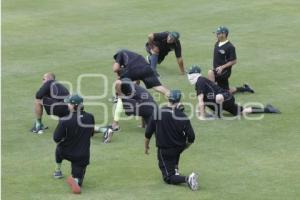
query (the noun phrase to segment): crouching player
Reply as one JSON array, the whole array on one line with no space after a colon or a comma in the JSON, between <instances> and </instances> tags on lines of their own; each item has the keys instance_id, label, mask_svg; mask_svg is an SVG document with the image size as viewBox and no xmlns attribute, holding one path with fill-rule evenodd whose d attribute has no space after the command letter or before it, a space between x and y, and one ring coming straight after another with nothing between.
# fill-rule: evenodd
<instances>
[{"instance_id":1,"label":"crouching player","mask_svg":"<svg viewBox=\"0 0 300 200\"><path fill-rule=\"evenodd\" d=\"M162 174L165 183L174 185L183 183L187 183L191 190L198 190L198 184L197 180L198 176L194 171L189 176L185 176L179 175L178 168L179 161L181 153L186 149L194 142L195 136L194 132L189 119L187 117L181 110L177 108L181 98L181 92L178 90L171 90L168 105L160 110L157 115L153 115L146 129L145 136L145 154L149 154L149 146L150 140L154 132L155 132L157 151L158 164Z\"/></svg>"}]
</instances>

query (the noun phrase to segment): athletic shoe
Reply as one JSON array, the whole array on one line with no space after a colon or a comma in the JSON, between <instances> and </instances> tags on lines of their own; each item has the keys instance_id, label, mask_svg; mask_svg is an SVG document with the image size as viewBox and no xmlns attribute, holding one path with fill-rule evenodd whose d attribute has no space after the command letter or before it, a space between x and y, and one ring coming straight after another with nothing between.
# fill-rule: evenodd
<instances>
[{"instance_id":1,"label":"athletic shoe","mask_svg":"<svg viewBox=\"0 0 300 200\"><path fill-rule=\"evenodd\" d=\"M113 103L117 103L118 99L118 97L114 96L110 98L109 101Z\"/></svg>"},{"instance_id":2,"label":"athletic shoe","mask_svg":"<svg viewBox=\"0 0 300 200\"><path fill-rule=\"evenodd\" d=\"M73 193L78 194L82 193L81 192L81 189L77 182L76 181L72 176L70 176L67 178L67 182L71 189Z\"/></svg>"},{"instance_id":3,"label":"athletic shoe","mask_svg":"<svg viewBox=\"0 0 300 200\"><path fill-rule=\"evenodd\" d=\"M279 113L277 114L281 113L281 112L270 104L267 104L265 107L266 114L267 113Z\"/></svg>"},{"instance_id":4,"label":"athletic shoe","mask_svg":"<svg viewBox=\"0 0 300 200\"><path fill-rule=\"evenodd\" d=\"M63 175L61 170L57 171L56 170L53 174L53 177L57 179L59 179L63 178Z\"/></svg>"},{"instance_id":5,"label":"athletic shoe","mask_svg":"<svg viewBox=\"0 0 300 200\"><path fill-rule=\"evenodd\" d=\"M175 175L179 176L180 175L179 170L178 168L175 168Z\"/></svg>"},{"instance_id":6,"label":"athletic shoe","mask_svg":"<svg viewBox=\"0 0 300 200\"><path fill-rule=\"evenodd\" d=\"M244 90L245 88L246 92L255 93L254 90L249 86L251 85L245 84L244 85Z\"/></svg>"},{"instance_id":7,"label":"athletic shoe","mask_svg":"<svg viewBox=\"0 0 300 200\"><path fill-rule=\"evenodd\" d=\"M44 132L44 128L45 130L46 128L45 129L43 124L38 125L37 126L35 122L33 126L33 127L30 131L34 133L41 134L45 133Z\"/></svg>"},{"instance_id":8,"label":"athletic shoe","mask_svg":"<svg viewBox=\"0 0 300 200\"><path fill-rule=\"evenodd\" d=\"M113 134L114 133L112 129L108 128L107 129L104 133L103 136L103 143L109 143L111 141Z\"/></svg>"},{"instance_id":9,"label":"athletic shoe","mask_svg":"<svg viewBox=\"0 0 300 200\"><path fill-rule=\"evenodd\" d=\"M197 180L198 176L199 175L194 172L193 172L189 175L188 180L188 185L191 190L194 191L198 190L199 186Z\"/></svg>"}]
</instances>

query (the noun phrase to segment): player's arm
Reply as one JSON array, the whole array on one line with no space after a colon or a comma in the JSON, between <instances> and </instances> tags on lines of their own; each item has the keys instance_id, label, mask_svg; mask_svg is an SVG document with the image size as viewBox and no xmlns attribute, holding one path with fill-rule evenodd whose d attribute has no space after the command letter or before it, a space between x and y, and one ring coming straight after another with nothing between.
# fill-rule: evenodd
<instances>
[{"instance_id":1,"label":"player's arm","mask_svg":"<svg viewBox=\"0 0 300 200\"><path fill-rule=\"evenodd\" d=\"M154 33L150 33L148 36L148 43L150 43L151 44L154 40Z\"/></svg>"},{"instance_id":2,"label":"player's arm","mask_svg":"<svg viewBox=\"0 0 300 200\"><path fill-rule=\"evenodd\" d=\"M200 120L205 120L205 107L204 100L204 96L202 93L198 95L198 116Z\"/></svg>"},{"instance_id":3,"label":"player's arm","mask_svg":"<svg viewBox=\"0 0 300 200\"><path fill-rule=\"evenodd\" d=\"M49 82L49 81L45 83L44 83L36 93L35 97L37 101L38 100L44 99L43 98L44 96L48 96L50 92L51 87L51 83L53 82Z\"/></svg>"},{"instance_id":4,"label":"player's arm","mask_svg":"<svg viewBox=\"0 0 300 200\"><path fill-rule=\"evenodd\" d=\"M235 60L230 61L225 64L219 67L223 68L221 69L223 70L227 68L236 64L237 62L236 58Z\"/></svg>"},{"instance_id":5,"label":"player's arm","mask_svg":"<svg viewBox=\"0 0 300 200\"><path fill-rule=\"evenodd\" d=\"M118 78L120 75L120 71L121 67L119 63L115 62L114 63L112 67L113 71L113 72L117 74Z\"/></svg>"},{"instance_id":6,"label":"player's arm","mask_svg":"<svg viewBox=\"0 0 300 200\"><path fill-rule=\"evenodd\" d=\"M180 74L182 75L186 74L183 72L185 72L184 63L183 64L183 59L184 58L180 57L178 59L177 57L177 62L180 70Z\"/></svg>"},{"instance_id":7,"label":"player's arm","mask_svg":"<svg viewBox=\"0 0 300 200\"><path fill-rule=\"evenodd\" d=\"M195 134L193 129L189 120L187 120L186 123L184 130L184 133L185 131L187 137L186 146L185 148L188 148L192 143L193 145L193 143L195 139Z\"/></svg>"},{"instance_id":8,"label":"player's arm","mask_svg":"<svg viewBox=\"0 0 300 200\"><path fill-rule=\"evenodd\" d=\"M184 65L182 55L182 50L181 46L180 41L178 41L176 46L175 49L175 57L176 55L178 65L180 70L180 74L182 75L186 74L185 73Z\"/></svg>"},{"instance_id":9,"label":"player's arm","mask_svg":"<svg viewBox=\"0 0 300 200\"><path fill-rule=\"evenodd\" d=\"M152 116L146 128L145 135L144 148L145 146L145 154L149 154L149 150L150 148L149 146L150 140L152 136L155 131L156 124L153 116Z\"/></svg>"},{"instance_id":10,"label":"player's arm","mask_svg":"<svg viewBox=\"0 0 300 200\"><path fill-rule=\"evenodd\" d=\"M65 128L62 120L60 120L57 126L53 135L53 139L56 143L60 143L61 142L65 139L66 135L66 130Z\"/></svg>"}]
</instances>

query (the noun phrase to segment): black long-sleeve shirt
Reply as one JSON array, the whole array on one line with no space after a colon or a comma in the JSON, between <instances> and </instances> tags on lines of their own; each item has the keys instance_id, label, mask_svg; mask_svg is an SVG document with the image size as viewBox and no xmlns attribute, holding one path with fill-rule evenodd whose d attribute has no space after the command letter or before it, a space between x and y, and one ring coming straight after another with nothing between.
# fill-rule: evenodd
<instances>
[{"instance_id":1,"label":"black long-sleeve shirt","mask_svg":"<svg viewBox=\"0 0 300 200\"><path fill-rule=\"evenodd\" d=\"M193 143L195 139L194 131L191 125L190 121L184 113L178 109L174 109L174 110L170 107L163 107L158 113L158 115L153 115L148 126L146 127L145 137L149 139L151 138L155 131L156 142L156 147L161 148L167 149L168 148L185 147L187 143Z\"/></svg>"},{"instance_id":2,"label":"black long-sleeve shirt","mask_svg":"<svg viewBox=\"0 0 300 200\"><path fill-rule=\"evenodd\" d=\"M66 120L60 119L53 136L54 141L56 142L59 148L61 148L62 153L65 158L73 160L79 159L83 157L88 157L89 159L90 153L90 139L93 135L94 131L94 123L95 125L94 117L92 114L82 111L81 111L71 113L71 118Z\"/></svg>"},{"instance_id":3,"label":"black long-sleeve shirt","mask_svg":"<svg viewBox=\"0 0 300 200\"><path fill-rule=\"evenodd\" d=\"M57 100L57 101L61 101L69 95L69 93L68 89L61 84L54 80L50 80L46 82L45 82L36 93L36 99L42 99L45 97L51 98Z\"/></svg>"},{"instance_id":4,"label":"black long-sleeve shirt","mask_svg":"<svg viewBox=\"0 0 300 200\"><path fill-rule=\"evenodd\" d=\"M136 93L129 98L126 97L122 98L123 106L124 110L127 115L133 115L137 116L146 117L146 118L150 117L157 108L157 104L150 93L147 90L142 87L138 85L134 84L135 92Z\"/></svg>"}]
</instances>

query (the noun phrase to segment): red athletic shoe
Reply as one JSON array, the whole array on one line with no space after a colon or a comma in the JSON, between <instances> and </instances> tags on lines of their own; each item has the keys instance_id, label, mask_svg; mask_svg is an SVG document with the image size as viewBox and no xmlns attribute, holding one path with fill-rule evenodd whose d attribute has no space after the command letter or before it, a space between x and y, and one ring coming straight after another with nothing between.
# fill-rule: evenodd
<instances>
[{"instance_id":1,"label":"red athletic shoe","mask_svg":"<svg viewBox=\"0 0 300 200\"><path fill-rule=\"evenodd\" d=\"M77 182L76 181L72 176L70 176L67 178L67 182L73 192L73 193L78 194L82 193L81 192L81 189Z\"/></svg>"}]
</instances>

